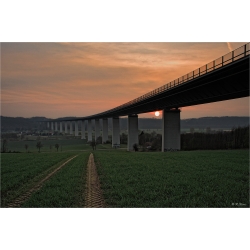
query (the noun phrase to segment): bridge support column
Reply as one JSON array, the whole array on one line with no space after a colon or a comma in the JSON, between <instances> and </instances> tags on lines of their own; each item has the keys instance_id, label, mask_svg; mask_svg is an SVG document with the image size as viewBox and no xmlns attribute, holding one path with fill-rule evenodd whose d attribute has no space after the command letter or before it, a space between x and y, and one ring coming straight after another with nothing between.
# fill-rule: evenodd
<instances>
[{"instance_id":1,"label":"bridge support column","mask_svg":"<svg viewBox=\"0 0 250 250\"><path fill-rule=\"evenodd\" d=\"M55 131L58 131L57 121L56 123L55 121Z\"/></svg>"},{"instance_id":2,"label":"bridge support column","mask_svg":"<svg viewBox=\"0 0 250 250\"><path fill-rule=\"evenodd\" d=\"M70 121L70 135L74 134L73 133L73 121Z\"/></svg>"},{"instance_id":3,"label":"bridge support column","mask_svg":"<svg viewBox=\"0 0 250 250\"><path fill-rule=\"evenodd\" d=\"M138 144L138 115L129 115L128 118L128 138L127 151L131 151L133 150L133 146L135 143Z\"/></svg>"},{"instance_id":4,"label":"bridge support column","mask_svg":"<svg viewBox=\"0 0 250 250\"><path fill-rule=\"evenodd\" d=\"M61 121L60 123L60 133L62 133L63 132L62 123Z\"/></svg>"},{"instance_id":5,"label":"bridge support column","mask_svg":"<svg viewBox=\"0 0 250 250\"><path fill-rule=\"evenodd\" d=\"M119 117L113 117L112 120L112 147L116 147L116 146L120 147L120 130Z\"/></svg>"},{"instance_id":6,"label":"bridge support column","mask_svg":"<svg viewBox=\"0 0 250 250\"><path fill-rule=\"evenodd\" d=\"M100 124L99 119L95 119L95 142L100 135Z\"/></svg>"},{"instance_id":7,"label":"bridge support column","mask_svg":"<svg viewBox=\"0 0 250 250\"><path fill-rule=\"evenodd\" d=\"M75 136L78 136L78 121L75 121Z\"/></svg>"},{"instance_id":8,"label":"bridge support column","mask_svg":"<svg viewBox=\"0 0 250 250\"><path fill-rule=\"evenodd\" d=\"M85 139L85 122L83 119L81 122L81 139Z\"/></svg>"},{"instance_id":9,"label":"bridge support column","mask_svg":"<svg viewBox=\"0 0 250 250\"><path fill-rule=\"evenodd\" d=\"M68 132L68 122L66 121L64 122L65 126L65 134L69 133Z\"/></svg>"},{"instance_id":10,"label":"bridge support column","mask_svg":"<svg viewBox=\"0 0 250 250\"><path fill-rule=\"evenodd\" d=\"M50 124L51 123L47 122L47 128L50 128Z\"/></svg>"},{"instance_id":11,"label":"bridge support column","mask_svg":"<svg viewBox=\"0 0 250 250\"><path fill-rule=\"evenodd\" d=\"M88 142L92 142L92 127L91 120L88 120Z\"/></svg>"},{"instance_id":12,"label":"bridge support column","mask_svg":"<svg viewBox=\"0 0 250 250\"><path fill-rule=\"evenodd\" d=\"M102 142L103 144L106 143L107 139L108 141L108 119L106 118L101 119L103 120L103 125L102 138Z\"/></svg>"},{"instance_id":13,"label":"bridge support column","mask_svg":"<svg viewBox=\"0 0 250 250\"><path fill-rule=\"evenodd\" d=\"M81 139L85 139L85 122L83 119L81 122Z\"/></svg>"},{"instance_id":14,"label":"bridge support column","mask_svg":"<svg viewBox=\"0 0 250 250\"><path fill-rule=\"evenodd\" d=\"M162 152L164 152L164 149L172 149L179 150L181 149L180 136L180 110L178 109L172 110L168 110L166 109L162 111Z\"/></svg>"},{"instance_id":15,"label":"bridge support column","mask_svg":"<svg viewBox=\"0 0 250 250\"><path fill-rule=\"evenodd\" d=\"M54 131L54 125L52 121L51 124L51 130Z\"/></svg>"}]
</instances>

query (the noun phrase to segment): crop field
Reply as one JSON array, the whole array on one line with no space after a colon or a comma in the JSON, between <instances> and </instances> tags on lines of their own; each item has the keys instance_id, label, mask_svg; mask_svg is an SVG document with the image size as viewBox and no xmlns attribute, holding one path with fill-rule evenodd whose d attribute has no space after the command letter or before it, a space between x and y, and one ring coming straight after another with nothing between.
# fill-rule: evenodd
<instances>
[{"instance_id":1,"label":"crop field","mask_svg":"<svg viewBox=\"0 0 250 250\"><path fill-rule=\"evenodd\" d=\"M13 200L21 194L27 190L36 182L41 179L72 156L77 154L72 152L67 152L63 153L43 153L41 154L37 153L31 154L25 153L21 153L1 154L1 207L5 207L7 203L11 202Z\"/></svg>"},{"instance_id":2,"label":"crop field","mask_svg":"<svg viewBox=\"0 0 250 250\"><path fill-rule=\"evenodd\" d=\"M41 189L34 193L27 201L22 204L22 207L43 207L47 208L52 207L56 208L63 207L65 208L70 207L83 207L85 200L85 196L84 196L86 184L86 172L89 152L85 152L78 155L78 156L68 163L54 175L43 185Z\"/></svg>"},{"instance_id":3,"label":"crop field","mask_svg":"<svg viewBox=\"0 0 250 250\"><path fill-rule=\"evenodd\" d=\"M232 150L230 151L201 151L162 153L133 153L118 151L95 151L94 155L106 204L110 207L182 207L249 207L249 150Z\"/></svg>"},{"instance_id":4,"label":"crop field","mask_svg":"<svg viewBox=\"0 0 250 250\"><path fill-rule=\"evenodd\" d=\"M55 144L59 144L58 152L73 151L77 151L90 150L91 148L87 142L88 141L77 138L78 139L55 139L51 140L47 139L45 140L41 140L42 144L41 152L57 152L57 149L55 148ZM38 152L38 149L36 148L37 140L33 140L13 141L9 140L8 143L8 150L19 152ZM111 144L99 144L98 146L97 144L97 149L111 149ZM120 148L124 148L127 146L122 144ZM27 150L25 149L25 145L29 145L28 146Z\"/></svg>"}]
</instances>

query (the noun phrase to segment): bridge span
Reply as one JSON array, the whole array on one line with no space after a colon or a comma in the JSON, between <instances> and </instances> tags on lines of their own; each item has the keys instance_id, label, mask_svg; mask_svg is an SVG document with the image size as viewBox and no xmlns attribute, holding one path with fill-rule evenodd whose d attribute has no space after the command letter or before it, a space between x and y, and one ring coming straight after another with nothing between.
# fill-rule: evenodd
<instances>
[{"instance_id":1,"label":"bridge span","mask_svg":"<svg viewBox=\"0 0 250 250\"><path fill-rule=\"evenodd\" d=\"M92 141L92 130L91 121L95 119L95 140L100 136L100 118L103 122L102 137L103 143L108 140L108 118L112 118L112 146L120 145L120 135L119 116L128 116L128 151L133 150L133 144L138 142L138 114L160 110L162 110L162 151L169 148L180 150L180 109L178 108L189 106L239 98L245 97L249 96L249 60L250 56L249 49L250 42L233 51L209 63L154 90L124 104L109 110L89 116L72 119L56 119L48 121L48 127L54 130L58 131L57 123L60 124L60 132L63 132L63 123L65 133L68 133L68 126L70 129L70 134L73 134L73 122L75 125L75 135L78 136L78 123L81 122L81 133L82 139L85 139L85 121L88 121L87 125L88 135L88 141Z\"/></svg>"}]
</instances>

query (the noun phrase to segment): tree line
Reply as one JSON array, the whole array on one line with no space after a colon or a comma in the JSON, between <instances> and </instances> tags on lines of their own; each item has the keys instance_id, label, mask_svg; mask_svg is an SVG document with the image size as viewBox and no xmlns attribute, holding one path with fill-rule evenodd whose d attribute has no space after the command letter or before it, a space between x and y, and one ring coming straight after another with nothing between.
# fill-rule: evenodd
<instances>
[{"instance_id":1,"label":"tree line","mask_svg":"<svg viewBox=\"0 0 250 250\"><path fill-rule=\"evenodd\" d=\"M234 128L230 131L220 131L213 133L196 133L182 134L181 137L181 149L184 150L199 150L197 149L205 150L232 149L238 149L249 148L249 126L245 126L247 127L242 127Z\"/></svg>"},{"instance_id":2,"label":"tree line","mask_svg":"<svg viewBox=\"0 0 250 250\"><path fill-rule=\"evenodd\" d=\"M197 132L181 134L181 150L207 150L230 149L242 149L249 148L249 125L244 127L235 127L230 131L221 131L206 133ZM161 151L162 145L162 135L154 132L150 134L142 131L139 136L139 144L142 151ZM121 140L126 141L126 137L124 133L121 137Z\"/></svg>"}]
</instances>

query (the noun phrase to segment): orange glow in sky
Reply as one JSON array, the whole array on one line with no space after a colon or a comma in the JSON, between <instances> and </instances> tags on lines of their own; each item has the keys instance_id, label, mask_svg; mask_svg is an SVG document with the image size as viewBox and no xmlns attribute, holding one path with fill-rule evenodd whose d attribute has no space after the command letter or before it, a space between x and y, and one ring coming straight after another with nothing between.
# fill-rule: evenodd
<instances>
[{"instance_id":1,"label":"orange glow in sky","mask_svg":"<svg viewBox=\"0 0 250 250\"><path fill-rule=\"evenodd\" d=\"M169 82L243 45L246 42L238 43L159 43L1 43L1 116L20 116L24 117L43 116L50 118L56 118L70 116L82 117L102 112L120 105L144 94ZM181 119L209 116L248 116L249 97L228 101L182 108ZM139 117L153 117L155 113L140 114Z\"/></svg>"}]
</instances>

